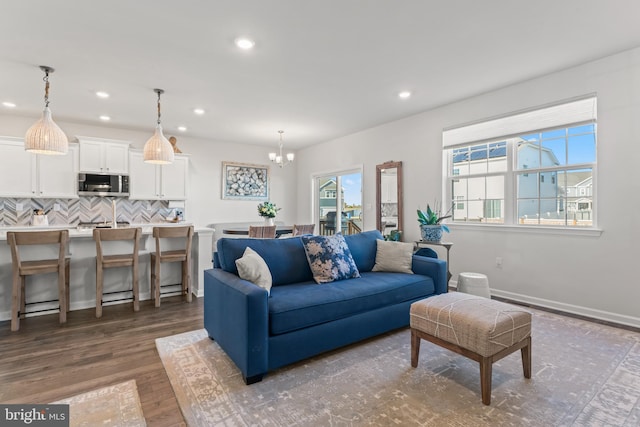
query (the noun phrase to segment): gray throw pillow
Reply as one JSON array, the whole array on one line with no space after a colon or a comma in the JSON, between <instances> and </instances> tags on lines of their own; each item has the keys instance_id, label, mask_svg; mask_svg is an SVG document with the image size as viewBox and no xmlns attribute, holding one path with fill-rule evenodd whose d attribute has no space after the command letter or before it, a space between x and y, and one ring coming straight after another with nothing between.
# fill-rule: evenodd
<instances>
[{"instance_id":1,"label":"gray throw pillow","mask_svg":"<svg viewBox=\"0 0 640 427\"><path fill-rule=\"evenodd\" d=\"M377 240L377 247L375 264L372 271L396 272L414 274L411 269L412 265L413 244L400 242Z\"/></svg>"},{"instance_id":2,"label":"gray throw pillow","mask_svg":"<svg viewBox=\"0 0 640 427\"><path fill-rule=\"evenodd\" d=\"M242 257L235 261L238 270L238 274L241 279L249 281L267 290L269 296L272 285L272 276L266 263L260 255L249 247L247 247L244 252Z\"/></svg>"}]
</instances>

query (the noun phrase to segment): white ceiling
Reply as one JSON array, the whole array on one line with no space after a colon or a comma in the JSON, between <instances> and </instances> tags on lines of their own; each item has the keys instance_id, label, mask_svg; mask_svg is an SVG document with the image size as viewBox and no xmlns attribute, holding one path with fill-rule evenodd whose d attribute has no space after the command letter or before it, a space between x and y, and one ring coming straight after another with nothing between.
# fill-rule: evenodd
<instances>
[{"instance_id":1,"label":"white ceiling","mask_svg":"<svg viewBox=\"0 0 640 427\"><path fill-rule=\"evenodd\" d=\"M162 119L165 134L180 136L177 125L189 127L185 135L221 141L276 145L278 129L284 129L285 148L295 149L342 136L451 102L632 48L640 45L640 2L636 0L297 0L61 0L3 0L0 9L0 102L11 101L18 105L13 110L0 106L0 113L38 117L43 107L44 86L39 65L49 65L57 70L51 76L50 104L54 119L152 131L156 120L156 96L152 88L163 88ZM239 36L250 36L257 44L251 52L239 51L232 42ZM403 89L414 92L409 100L400 100L396 94ZM98 89L112 94L107 101L94 96ZM197 106L206 109L206 115L197 116L191 111ZM107 125L97 119L102 113L113 117Z\"/></svg>"}]
</instances>

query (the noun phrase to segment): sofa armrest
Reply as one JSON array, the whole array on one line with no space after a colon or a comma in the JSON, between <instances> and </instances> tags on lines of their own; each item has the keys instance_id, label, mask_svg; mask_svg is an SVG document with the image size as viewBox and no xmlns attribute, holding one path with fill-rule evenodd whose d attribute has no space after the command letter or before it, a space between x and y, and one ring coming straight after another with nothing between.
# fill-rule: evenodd
<instances>
[{"instance_id":1,"label":"sofa armrest","mask_svg":"<svg viewBox=\"0 0 640 427\"><path fill-rule=\"evenodd\" d=\"M204 271L204 325L210 338L215 340L242 372L244 379L248 383L266 373L268 368L268 294L266 290L250 282L241 279L235 275L217 268Z\"/></svg>"},{"instance_id":2,"label":"sofa armrest","mask_svg":"<svg viewBox=\"0 0 640 427\"><path fill-rule=\"evenodd\" d=\"M434 281L435 291L436 294L445 293L448 291L447 275L447 266L446 261L429 257L425 257L417 255L413 255L412 270L415 274L419 274L431 277Z\"/></svg>"}]
</instances>

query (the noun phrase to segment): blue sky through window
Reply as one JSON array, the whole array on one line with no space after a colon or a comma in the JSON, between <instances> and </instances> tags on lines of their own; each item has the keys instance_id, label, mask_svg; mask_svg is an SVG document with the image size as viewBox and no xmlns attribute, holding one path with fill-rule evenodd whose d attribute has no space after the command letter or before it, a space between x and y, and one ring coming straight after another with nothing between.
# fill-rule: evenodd
<instances>
[{"instance_id":1,"label":"blue sky through window","mask_svg":"<svg viewBox=\"0 0 640 427\"><path fill-rule=\"evenodd\" d=\"M342 175L342 185L344 189L344 202L349 205L361 205L362 195L361 197L362 181L362 173L352 173L354 174Z\"/></svg>"}]
</instances>

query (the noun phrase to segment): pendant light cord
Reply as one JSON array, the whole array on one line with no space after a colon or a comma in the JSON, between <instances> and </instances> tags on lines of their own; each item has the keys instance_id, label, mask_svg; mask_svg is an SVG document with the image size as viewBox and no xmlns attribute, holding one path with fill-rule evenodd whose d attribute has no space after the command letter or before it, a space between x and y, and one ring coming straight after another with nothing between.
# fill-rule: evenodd
<instances>
[{"instance_id":1,"label":"pendant light cord","mask_svg":"<svg viewBox=\"0 0 640 427\"><path fill-rule=\"evenodd\" d=\"M49 71L47 70L45 70L45 76L43 79L43 80L45 83L45 95L44 99L45 103L45 108L48 108L49 104L49 98L48 100L49 94Z\"/></svg>"},{"instance_id":2,"label":"pendant light cord","mask_svg":"<svg viewBox=\"0 0 640 427\"><path fill-rule=\"evenodd\" d=\"M157 123L159 126L161 123L161 105L160 101L161 95L161 91L158 90L157 92L158 96L157 109L158 116Z\"/></svg>"}]
</instances>

